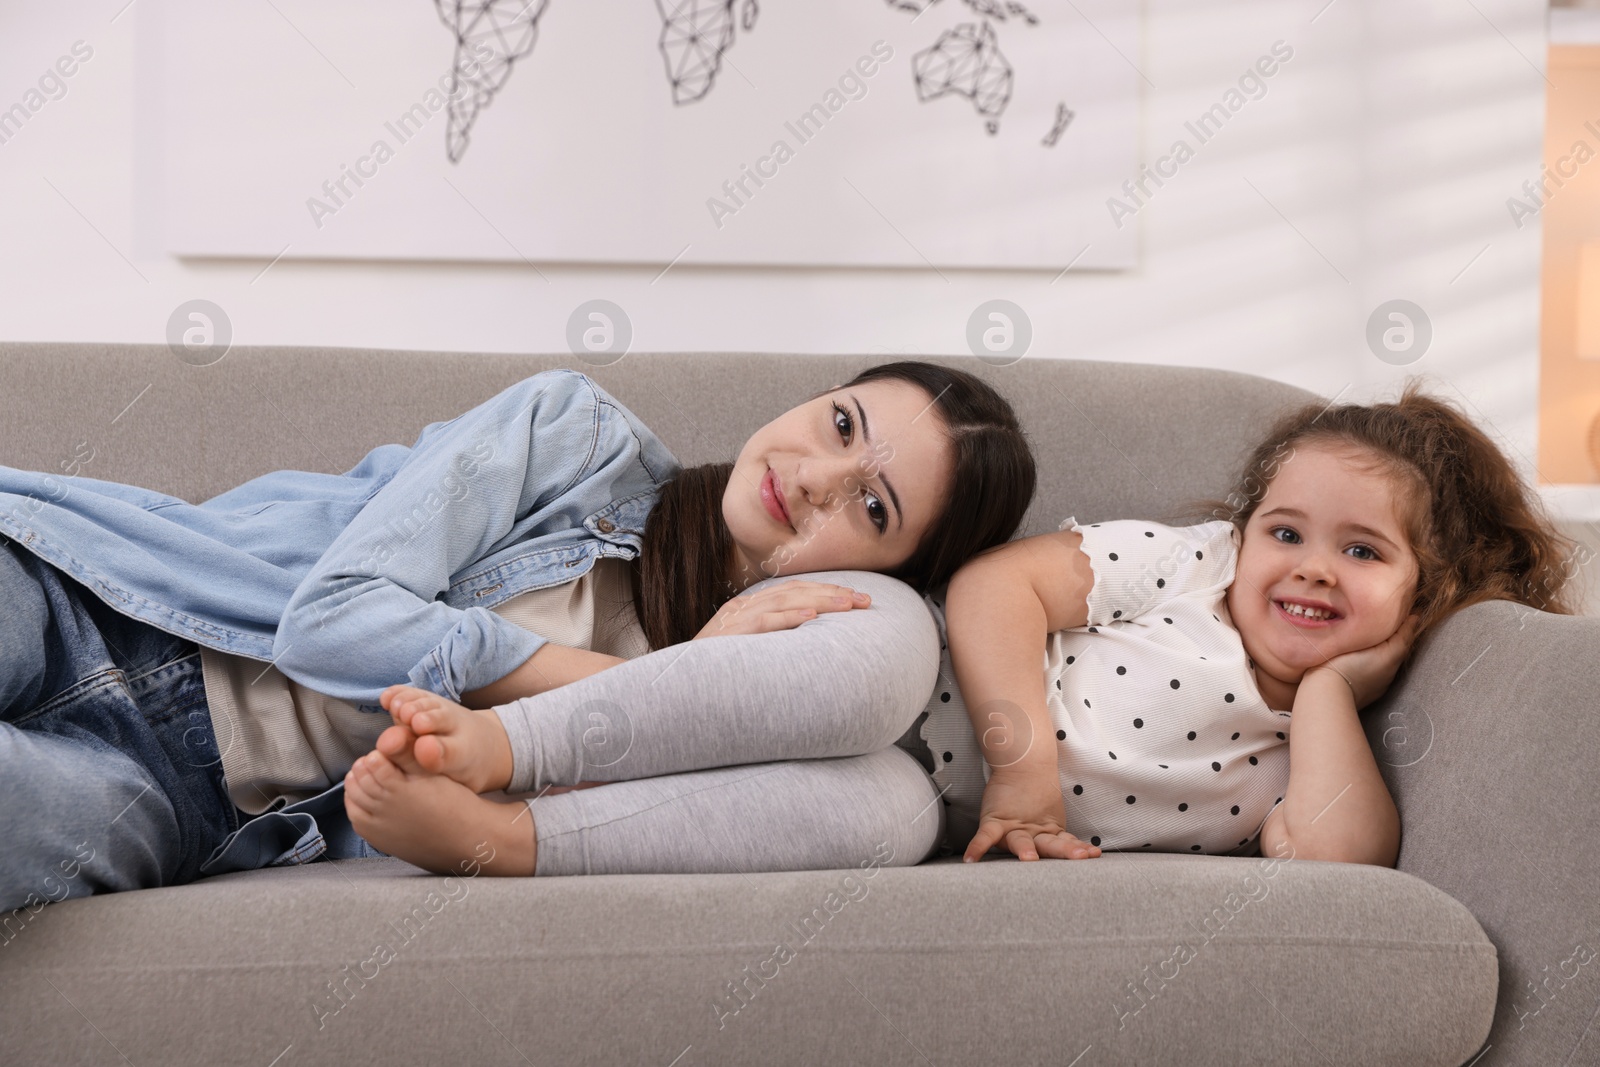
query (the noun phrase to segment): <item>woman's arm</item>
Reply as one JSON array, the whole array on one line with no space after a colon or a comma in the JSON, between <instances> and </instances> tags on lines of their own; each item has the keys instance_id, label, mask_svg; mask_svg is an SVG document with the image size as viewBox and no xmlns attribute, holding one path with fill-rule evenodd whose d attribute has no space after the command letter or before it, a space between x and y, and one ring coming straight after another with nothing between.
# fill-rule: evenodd
<instances>
[{"instance_id":1,"label":"woman's arm","mask_svg":"<svg viewBox=\"0 0 1600 1067\"><path fill-rule=\"evenodd\" d=\"M591 480L619 496L645 492L670 472L671 456L651 437L641 438L622 410L584 376L573 371L551 371L524 379L452 421L429 425L392 478L374 495L301 580L285 610L273 645L274 663L295 681L342 700L376 706L382 689L402 679L453 700L490 685L528 663L546 640L482 606L454 607L444 601L455 574L550 525L570 528L577 487Z\"/></svg>"},{"instance_id":2,"label":"woman's arm","mask_svg":"<svg viewBox=\"0 0 1600 1067\"><path fill-rule=\"evenodd\" d=\"M757 634L792 629L820 614L869 607L870 595L841 585L787 577L781 582L768 582L724 603L693 640L741 634ZM482 709L536 695L579 680L622 663L626 659L546 642L530 659L512 673L490 685L464 694L461 703L468 707Z\"/></svg>"},{"instance_id":3,"label":"woman's arm","mask_svg":"<svg viewBox=\"0 0 1600 1067\"><path fill-rule=\"evenodd\" d=\"M548 785L622 781L719 766L864 754L890 745L908 729L925 706L939 675L938 629L921 597L899 580L872 572L828 572L804 576L809 580L835 583L870 594L871 607L824 613L795 628L763 633L741 633L669 646L535 696L493 706L513 750L510 792L534 792ZM740 596L750 596L788 578L773 578L752 586Z\"/></svg>"},{"instance_id":4,"label":"woman's arm","mask_svg":"<svg viewBox=\"0 0 1600 1067\"><path fill-rule=\"evenodd\" d=\"M577 681L628 661L622 658L545 641L531 657L509 674L488 685L463 693L460 703L469 708L484 709L540 694Z\"/></svg>"}]
</instances>

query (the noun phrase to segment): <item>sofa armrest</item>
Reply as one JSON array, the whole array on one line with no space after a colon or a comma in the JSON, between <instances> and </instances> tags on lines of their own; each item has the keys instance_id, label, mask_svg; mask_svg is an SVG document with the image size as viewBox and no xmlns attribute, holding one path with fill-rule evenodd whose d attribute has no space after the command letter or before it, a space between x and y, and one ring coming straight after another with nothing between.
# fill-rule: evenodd
<instances>
[{"instance_id":1,"label":"sofa armrest","mask_svg":"<svg viewBox=\"0 0 1600 1067\"><path fill-rule=\"evenodd\" d=\"M1478 604L1457 614L1426 637L1391 693L1363 713L1364 727L1403 822L1398 869L1424 879L1467 906L1499 950L1501 983L1489 1051L1477 1065L1589 1062L1600 1056L1600 1026L1590 1025L1600 991L1600 740L1600 618L1553 615L1504 601Z\"/></svg>"}]
</instances>

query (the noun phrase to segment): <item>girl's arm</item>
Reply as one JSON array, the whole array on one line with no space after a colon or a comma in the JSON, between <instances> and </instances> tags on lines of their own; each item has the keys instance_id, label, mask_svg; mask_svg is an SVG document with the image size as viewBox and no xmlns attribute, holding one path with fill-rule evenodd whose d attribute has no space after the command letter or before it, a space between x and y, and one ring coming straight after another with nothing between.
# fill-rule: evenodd
<instances>
[{"instance_id":1,"label":"girl's arm","mask_svg":"<svg viewBox=\"0 0 1600 1067\"><path fill-rule=\"evenodd\" d=\"M1381 645L1340 656L1305 673L1295 694L1290 745L1290 779L1283 802L1266 818L1261 835L1261 854L1394 867L1399 852L1400 820L1361 725L1358 709L1377 699L1387 689L1416 636L1414 618Z\"/></svg>"},{"instance_id":2,"label":"girl's arm","mask_svg":"<svg viewBox=\"0 0 1600 1067\"><path fill-rule=\"evenodd\" d=\"M950 654L975 733L992 774L985 788L979 830L967 848L965 857L972 862L1000 842L1022 859L1036 859L1040 851L1061 858L1099 853L1065 832L1065 810L1059 782L1054 726L1048 711L1042 670L1047 634L1085 624L1094 575L1078 534L1066 531L1010 542L973 558L949 583L945 607Z\"/></svg>"}]
</instances>

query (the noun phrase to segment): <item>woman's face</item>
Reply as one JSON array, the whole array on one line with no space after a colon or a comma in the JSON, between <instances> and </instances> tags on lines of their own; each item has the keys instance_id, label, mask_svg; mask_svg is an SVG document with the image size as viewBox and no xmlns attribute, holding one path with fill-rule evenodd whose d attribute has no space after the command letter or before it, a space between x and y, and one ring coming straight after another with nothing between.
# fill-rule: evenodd
<instances>
[{"instance_id":1,"label":"woman's face","mask_svg":"<svg viewBox=\"0 0 1600 1067\"><path fill-rule=\"evenodd\" d=\"M723 515L735 545L734 583L741 588L770 576L840 569L891 571L909 558L950 495L953 467L952 450L932 397L912 383L880 380L841 388L793 408L757 431L740 450L722 502Z\"/></svg>"}]
</instances>

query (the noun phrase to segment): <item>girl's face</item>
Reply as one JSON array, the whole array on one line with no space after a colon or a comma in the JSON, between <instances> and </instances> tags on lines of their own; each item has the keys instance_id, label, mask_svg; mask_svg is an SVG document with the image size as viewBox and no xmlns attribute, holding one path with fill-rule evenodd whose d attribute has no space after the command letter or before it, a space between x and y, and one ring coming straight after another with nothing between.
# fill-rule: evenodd
<instances>
[{"instance_id":1,"label":"girl's face","mask_svg":"<svg viewBox=\"0 0 1600 1067\"><path fill-rule=\"evenodd\" d=\"M1410 613L1417 588L1418 565L1403 524L1399 484L1369 453L1347 446L1315 443L1300 445L1280 467L1244 530L1234 581L1228 592L1228 607L1267 699L1291 695L1305 671L1344 653L1377 645L1392 636Z\"/></svg>"},{"instance_id":2,"label":"girl's face","mask_svg":"<svg viewBox=\"0 0 1600 1067\"><path fill-rule=\"evenodd\" d=\"M941 417L928 394L912 383L880 380L838 389L790 410L757 431L740 450L722 502L723 514L735 545L734 582L740 587L777 575L836 569L891 571L910 557L950 494L954 460Z\"/></svg>"}]
</instances>

